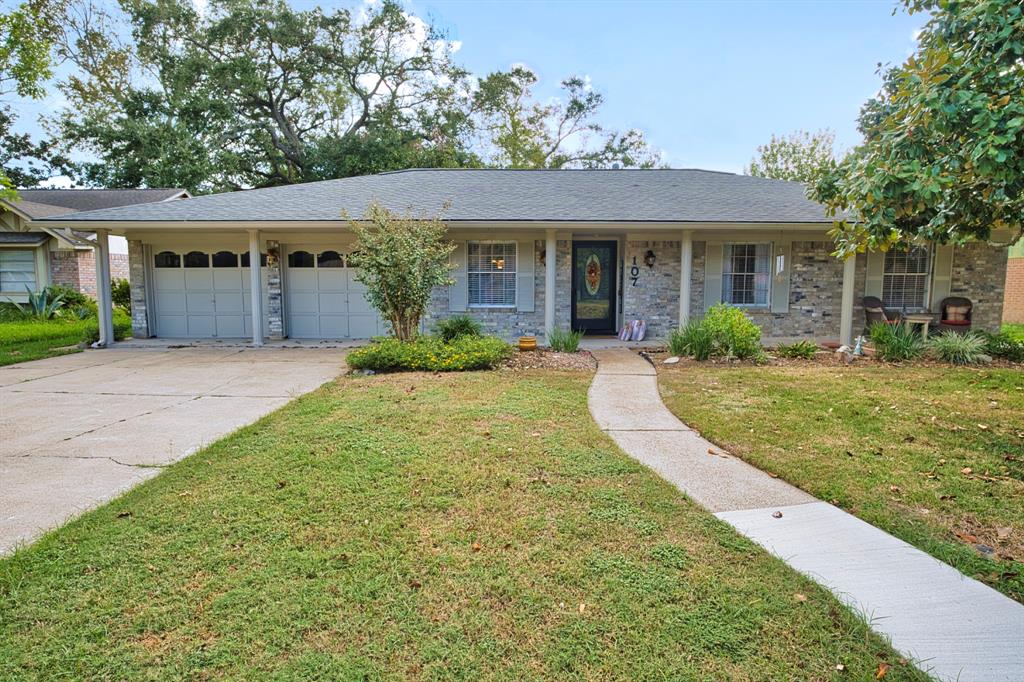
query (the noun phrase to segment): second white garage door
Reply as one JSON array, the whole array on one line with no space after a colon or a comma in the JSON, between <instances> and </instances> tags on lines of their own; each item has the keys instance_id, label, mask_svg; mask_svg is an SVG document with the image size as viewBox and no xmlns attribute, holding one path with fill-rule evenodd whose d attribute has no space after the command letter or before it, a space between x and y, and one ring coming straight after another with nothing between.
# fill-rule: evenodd
<instances>
[{"instance_id":1,"label":"second white garage door","mask_svg":"<svg viewBox=\"0 0 1024 682\"><path fill-rule=\"evenodd\" d=\"M368 338L382 334L385 330L379 316L366 300L364 295L365 287L354 278L359 271L350 267L345 252L338 250L315 251L299 249L288 253L287 260L285 302L288 319L287 332L289 337L300 339L319 339Z\"/></svg>"}]
</instances>

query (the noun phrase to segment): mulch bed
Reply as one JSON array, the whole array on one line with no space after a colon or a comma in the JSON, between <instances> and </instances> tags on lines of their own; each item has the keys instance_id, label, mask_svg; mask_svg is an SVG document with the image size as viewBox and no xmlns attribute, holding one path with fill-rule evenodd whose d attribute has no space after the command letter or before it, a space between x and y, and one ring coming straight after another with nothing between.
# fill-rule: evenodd
<instances>
[{"instance_id":1,"label":"mulch bed","mask_svg":"<svg viewBox=\"0 0 1024 682\"><path fill-rule=\"evenodd\" d=\"M776 357L767 349L768 361L760 365L782 367L792 366L796 367L817 366L829 367L850 366L879 366L960 367L975 369L1024 369L1024 364L997 358L988 363L958 366L925 357L907 362L885 362L869 355L859 356L849 361L844 353L838 353L831 349L821 349L813 359L789 358ZM698 361L682 356L677 364L664 364L664 360L672 356L666 349L650 349L639 353L653 363L658 370L665 370L712 365L733 366L758 366L753 360L732 360L720 358L714 358L704 361Z\"/></svg>"},{"instance_id":2,"label":"mulch bed","mask_svg":"<svg viewBox=\"0 0 1024 682\"><path fill-rule=\"evenodd\" d=\"M573 353L557 352L545 349L538 349L534 351L517 351L507 360L503 363L502 368L515 370L534 369L549 369L579 371L594 371L598 365L590 351L580 351Z\"/></svg>"}]
</instances>

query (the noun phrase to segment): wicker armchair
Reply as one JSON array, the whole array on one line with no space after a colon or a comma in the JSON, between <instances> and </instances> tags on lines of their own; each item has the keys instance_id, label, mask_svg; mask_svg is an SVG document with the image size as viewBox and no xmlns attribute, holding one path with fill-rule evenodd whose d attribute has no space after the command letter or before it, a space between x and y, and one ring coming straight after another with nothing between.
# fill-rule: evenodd
<instances>
[{"instance_id":1,"label":"wicker armchair","mask_svg":"<svg viewBox=\"0 0 1024 682\"><path fill-rule=\"evenodd\" d=\"M886 310L883 303L879 298L872 296L866 296L862 298L862 305L865 311L866 325L868 329L875 323L880 322L892 325L899 324L902 320L902 314L897 311L890 311Z\"/></svg>"},{"instance_id":2,"label":"wicker armchair","mask_svg":"<svg viewBox=\"0 0 1024 682\"><path fill-rule=\"evenodd\" d=\"M938 332L948 332L965 333L971 330L972 324L971 320L973 305L969 299L962 297L947 297L940 302L939 313Z\"/></svg>"}]
</instances>

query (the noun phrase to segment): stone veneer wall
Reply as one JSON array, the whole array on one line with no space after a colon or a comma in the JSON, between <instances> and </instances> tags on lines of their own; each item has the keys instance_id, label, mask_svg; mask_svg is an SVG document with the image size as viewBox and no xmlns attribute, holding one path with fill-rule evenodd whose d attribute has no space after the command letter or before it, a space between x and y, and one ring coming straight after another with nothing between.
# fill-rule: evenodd
<instances>
[{"instance_id":1,"label":"stone veneer wall","mask_svg":"<svg viewBox=\"0 0 1024 682\"><path fill-rule=\"evenodd\" d=\"M965 246L957 246L954 250L950 296L964 296L973 302L972 319L972 328L998 332L1001 326L1003 315L1003 302L1006 280L1008 253L1007 248L996 248L983 243L972 243Z\"/></svg>"},{"instance_id":2,"label":"stone veneer wall","mask_svg":"<svg viewBox=\"0 0 1024 682\"><path fill-rule=\"evenodd\" d=\"M449 312L449 287L436 287L432 293L430 305L423 321L425 328L429 331L440 321L452 316L465 314L479 321L487 334L493 334L509 339L527 335L544 337L544 313L546 292L545 279L545 266L541 261L545 248L544 240L535 240L534 245L534 274L535 297L533 312L519 312L515 310L470 308L463 312ZM571 303L570 289L571 283L571 241L559 240L556 246L556 298L555 321L558 328L567 329L570 323Z\"/></svg>"},{"instance_id":3,"label":"stone veneer wall","mask_svg":"<svg viewBox=\"0 0 1024 682\"><path fill-rule=\"evenodd\" d=\"M279 242L269 239L266 243L266 249L268 256L267 276L268 300L268 338L272 340L279 340L284 338L283 296L283 289L282 254Z\"/></svg>"},{"instance_id":4,"label":"stone veneer wall","mask_svg":"<svg viewBox=\"0 0 1024 682\"><path fill-rule=\"evenodd\" d=\"M142 240L129 240L127 257L128 265L128 277L130 284L132 333L133 338L147 338L151 336L148 320L148 308L146 290L147 285L146 274L145 249Z\"/></svg>"},{"instance_id":5,"label":"stone veneer wall","mask_svg":"<svg viewBox=\"0 0 1024 682\"><path fill-rule=\"evenodd\" d=\"M73 250L55 250L50 252L50 281L54 284L71 288L95 298L97 294L95 252L91 249L77 249ZM110 253L110 270L112 279L129 279L129 265L128 254Z\"/></svg>"},{"instance_id":6,"label":"stone veneer wall","mask_svg":"<svg viewBox=\"0 0 1024 682\"><path fill-rule=\"evenodd\" d=\"M647 339L665 339L670 331L679 325L679 291L681 264L681 241L661 241L629 240L624 244L624 271L621 278L622 291L623 320L644 319L647 327ZM655 265L649 268L643 261L648 249L655 254ZM631 273L634 263L637 270L637 283L633 284Z\"/></svg>"}]
</instances>

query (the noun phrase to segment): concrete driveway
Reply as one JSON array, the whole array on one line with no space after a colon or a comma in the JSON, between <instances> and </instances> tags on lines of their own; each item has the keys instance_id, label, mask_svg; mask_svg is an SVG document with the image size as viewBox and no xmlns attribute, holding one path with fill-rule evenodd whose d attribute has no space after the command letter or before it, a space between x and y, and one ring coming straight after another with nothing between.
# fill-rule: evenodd
<instances>
[{"instance_id":1,"label":"concrete driveway","mask_svg":"<svg viewBox=\"0 0 1024 682\"><path fill-rule=\"evenodd\" d=\"M343 369L344 350L331 349L277 348L193 348L121 349L114 347L0 368L0 555L158 473L161 469L336 377Z\"/></svg>"}]
</instances>

